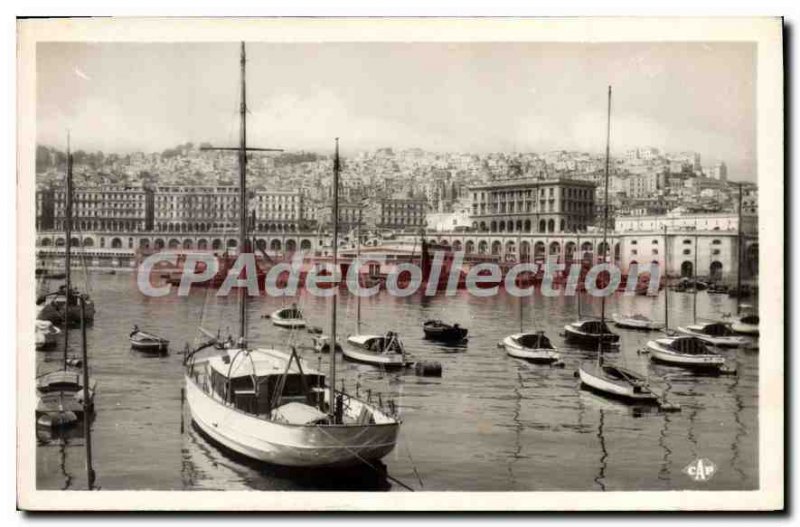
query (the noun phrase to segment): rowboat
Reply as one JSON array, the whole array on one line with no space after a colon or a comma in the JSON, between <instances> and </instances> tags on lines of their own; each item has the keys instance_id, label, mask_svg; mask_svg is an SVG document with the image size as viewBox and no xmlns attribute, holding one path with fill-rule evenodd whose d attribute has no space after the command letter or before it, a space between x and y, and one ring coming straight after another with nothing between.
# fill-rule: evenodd
<instances>
[{"instance_id":1,"label":"rowboat","mask_svg":"<svg viewBox=\"0 0 800 527\"><path fill-rule=\"evenodd\" d=\"M751 342L749 338L735 334L728 324L721 322L705 322L678 327L678 331L686 335L698 337L705 342L720 347L724 347L735 348L748 346Z\"/></svg>"},{"instance_id":2,"label":"rowboat","mask_svg":"<svg viewBox=\"0 0 800 527\"><path fill-rule=\"evenodd\" d=\"M306 321L304 320L302 311L294 305L290 307L282 308L274 312L269 316L275 326L291 329L296 328L304 328L306 325Z\"/></svg>"},{"instance_id":3,"label":"rowboat","mask_svg":"<svg viewBox=\"0 0 800 527\"><path fill-rule=\"evenodd\" d=\"M692 369L717 370L725 365L725 358L710 349L704 341L696 337L690 336L677 336L675 337L667 337L649 341L646 346L652 360L675 366Z\"/></svg>"},{"instance_id":4,"label":"rowboat","mask_svg":"<svg viewBox=\"0 0 800 527\"><path fill-rule=\"evenodd\" d=\"M37 419L46 414L58 414L64 412L72 412L81 417L84 412L84 378L81 372L64 369L51 372L36 379L37 396L36 415ZM93 405L93 400L96 383L92 382L88 387L89 398L87 402L90 412Z\"/></svg>"},{"instance_id":5,"label":"rowboat","mask_svg":"<svg viewBox=\"0 0 800 527\"><path fill-rule=\"evenodd\" d=\"M439 320L429 320L424 323L423 328L424 334L426 339L449 343L457 343L461 342L467 337L468 329L460 327L459 324L449 324Z\"/></svg>"},{"instance_id":6,"label":"rowboat","mask_svg":"<svg viewBox=\"0 0 800 527\"><path fill-rule=\"evenodd\" d=\"M185 379L187 404L193 421L206 436L231 450L254 460L277 465L296 467L340 467L371 463L384 457L395 447L400 423L399 419L375 405L337 390L331 405L324 375L308 367L296 354L274 349L227 349L224 354L201 359L192 357L187 363Z\"/></svg>"},{"instance_id":7,"label":"rowboat","mask_svg":"<svg viewBox=\"0 0 800 527\"><path fill-rule=\"evenodd\" d=\"M70 325L77 325L81 316L81 310L78 298L83 296L85 303L85 309L84 316L87 321L92 321L95 314L95 309L94 304L88 295L79 293L76 289L70 287L70 292L67 296L65 287L61 286L58 291L42 296L37 300L37 304L41 305L37 315L37 319L50 322L56 325L62 325L66 322Z\"/></svg>"},{"instance_id":8,"label":"rowboat","mask_svg":"<svg viewBox=\"0 0 800 527\"><path fill-rule=\"evenodd\" d=\"M599 361L588 361L581 364L579 368L579 377L583 386L593 391L609 397L621 399L631 403L652 404L658 404L658 396L652 392L645 378L641 375L624 368L612 365L606 365Z\"/></svg>"},{"instance_id":9,"label":"rowboat","mask_svg":"<svg viewBox=\"0 0 800 527\"><path fill-rule=\"evenodd\" d=\"M136 326L130 334L129 338L132 349L139 351L151 353L164 353L168 350L169 342L168 340L140 330Z\"/></svg>"},{"instance_id":10,"label":"rowboat","mask_svg":"<svg viewBox=\"0 0 800 527\"><path fill-rule=\"evenodd\" d=\"M52 348L56 343L61 331L52 322L44 320L37 320L35 327L35 346L37 350L44 350Z\"/></svg>"},{"instance_id":11,"label":"rowboat","mask_svg":"<svg viewBox=\"0 0 800 527\"><path fill-rule=\"evenodd\" d=\"M535 363L551 363L559 360L560 356L556 349L542 331L538 332L520 333L505 337L501 343L509 356Z\"/></svg>"},{"instance_id":12,"label":"rowboat","mask_svg":"<svg viewBox=\"0 0 800 527\"><path fill-rule=\"evenodd\" d=\"M614 314L612 314L612 319L617 327L629 329L646 330L656 330L664 328L664 324L653 320L641 314L625 315Z\"/></svg>"},{"instance_id":13,"label":"rowboat","mask_svg":"<svg viewBox=\"0 0 800 527\"><path fill-rule=\"evenodd\" d=\"M406 358L403 345L396 333L390 331L385 335L354 335L347 338L348 346L343 347L342 352L344 357L349 360L380 367L387 369L397 369L412 365Z\"/></svg>"},{"instance_id":14,"label":"rowboat","mask_svg":"<svg viewBox=\"0 0 800 527\"><path fill-rule=\"evenodd\" d=\"M582 346L596 348L602 341L603 347L609 347L618 344L619 340L619 335L612 333L605 322L601 320L580 320L564 326L566 341L572 343Z\"/></svg>"}]
</instances>

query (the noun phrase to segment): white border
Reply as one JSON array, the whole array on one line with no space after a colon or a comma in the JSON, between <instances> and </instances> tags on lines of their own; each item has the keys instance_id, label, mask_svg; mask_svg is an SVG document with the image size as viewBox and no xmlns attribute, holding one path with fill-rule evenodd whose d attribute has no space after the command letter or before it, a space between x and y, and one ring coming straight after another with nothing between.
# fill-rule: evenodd
<instances>
[{"instance_id":1,"label":"white border","mask_svg":"<svg viewBox=\"0 0 800 527\"><path fill-rule=\"evenodd\" d=\"M17 320L18 350L33 350L32 328L34 287L33 272L33 165L35 142L35 42L47 40L71 41L396 41L546 41L550 42L677 41L757 41L757 91L758 167L760 191L760 258L763 265L783 261L783 202L775 198L783 195L783 109L781 21L775 18L720 18L482 19L283 19L177 19L29 20L19 24L18 59L18 261ZM94 510L187 510L620 510L727 510L777 509L783 507L783 349L783 272L762 273L761 331L759 414L760 490L743 492L707 491L640 492L431 492L403 493L295 492L262 493L233 491L221 492L127 491L71 492L35 491L35 444L32 419L18 420L18 504L23 509ZM18 354L18 415L25 416L33 414L33 377L35 358L29 353Z\"/></svg>"}]
</instances>

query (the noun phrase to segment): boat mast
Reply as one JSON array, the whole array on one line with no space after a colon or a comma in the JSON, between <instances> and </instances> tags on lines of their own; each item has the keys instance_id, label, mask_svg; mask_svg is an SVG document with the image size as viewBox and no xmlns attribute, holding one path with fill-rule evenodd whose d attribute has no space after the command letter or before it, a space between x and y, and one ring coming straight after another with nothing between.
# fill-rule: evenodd
<instances>
[{"instance_id":1,"label":"boat mast","mask_svg":"<svg viewBox=\"0 0 800 527\"><path fill-rule=\"evenodd\" d=\"M742 283L742 255L743 251L742 224L742 210L743 194L742 185L741 181L738 185L739 189L738 204L738 217L737 248L738 252L737 256L738 260L737 265L737 294L736 311L737 317L740 313L741 309Z\"/></svg>"},{"instance_id":2,"label":"boat mast","mask_svg":"<svg viewBox=\"0 0 800 527\"><path fill-rule=\"evenodd\" d=\"M360 246L361 242L360 233L362 218L363 203L359 203L359 207L358 222L356 232L357 239L356 244L357 244L356 251L356 262L360 265ZM357 300L357 307L356 334L360 334L361 312L361 296L356 294ZM360 269L356 268L356 275L357 283L360 287Z\"/></svg>"},{"instance_id":3,"label":"boat mast","mask_svg":"<svg viewBox=\"0 0 800 527\"><path fill-rule=\"evenodd\" d=\"M669 330L669 312L668 299L669 295L668 278L668 266L669 250L667 230L668 228L666 222L663 227L664 233L664 256L665 292L665 334L668 334Z\"/></svg>"},{"instance_id":4,"label":"boat mast","mask_svg":"<svg viewBox=\"0 0 800 527\"><path fill-rule=\"evenodd\" d=\"M66 179L65 220L65 235L66 239L65 244L65 304L63 316L64 324L63 369L67 369L68 352L69 318L71 283L71 232L72 210L72 196L73 192L72 183L72 158L70 146L70 136L68 131L67 138Z\"/></svg>"},{"instance_id":5,"label":"boat mast","mask_svg":"<svg viewBox=\"0 0 800 527\"><path fill-rule=\"evenodd\" d=\"M582 319L581 318L581 302L580 279L578 285L576 288L577 303L578 315L578 320ZM576 238L577 247L576 245L576 251L581 257L579 265L582 267L583 263L583 253L582 249L580 245L580 235L577 233ZM573 265L575 265L575 259L573 253ZM580 277L580 270L579 272L579 279Z\"/></svg>"},{"instance_id":6,"label":"boat mast","mask_svg":"<svg viewBox=\"0 0 800 527\"><path fill-rule=\"evenodd\" d=\"M332 246L333 276L335 280L337 274L338 258L338 197L340 165L339 154L339 139L335 138L335 153L333 167L333 188L332 223L333 227ZM335 385L336 375L336 332L337 302L338 290L335 290L331 298L332 305L331 310L331 332L330 355L329 392L329 414L335 421L336 415Z\"/></svg>"},{"instance_id":7,"label":"boat mast","mask_svg":"<svg viewBox=\"0 0 800 527\"><path fill-rule=\"evenodd\" d=\"M695 225L694 248L694 266L693 272L694 276L693 278L694 284L693 307L693 320L695 324L697 321L697 301L698 283L697 279L698 273L697 269L698 263L698 245L697 224Z\"/></svg>"},{"instance_id":8,"label":"boat mast","mask_svg":"<svg viewBox=\"0 0 800 527\"><path fill-rule=\"evenodd\" d=\"M607 138L606 147L605 168L604 211L603 236L603 248L602 252L603 264L606 264L607 240L607 233L609 210L608 202L609 184L610 141L610 125L611 103L612 89L609 84L608 89L607 124ZM605 318L605 295L601 300L601 320L604 324Z\"/></svg>"},{"instance_id":9,"label":"boat mast","mask_svg":"<svg viewBox=\"0 0 800 527\"><path fill-rule=\"evenodd\" d=\"M239 256L245 252L247 238L247 203L246 180L247 151L246 140L246 59L245 42L241 42L241 58L240 62L241 74L240 130L239 161L240 197L239 195L240 207ZM238 287L238 294L240 328L239 335L242 350L247 347L246 332L247 325L246 316L247 290L243 287Z\"/></svg>"}]
</instances>

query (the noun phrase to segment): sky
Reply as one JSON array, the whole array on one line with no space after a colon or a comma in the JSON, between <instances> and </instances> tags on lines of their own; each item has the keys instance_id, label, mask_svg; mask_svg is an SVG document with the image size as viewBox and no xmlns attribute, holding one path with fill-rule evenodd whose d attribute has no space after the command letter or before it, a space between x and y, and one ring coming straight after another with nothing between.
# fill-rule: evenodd
<instances>
[{"instance_id":1,"label":"sky","mask_svg":"<svg viewBox=\"0 0 800 527\"><path fill-rule=\"evenodd\" d=\"M247 45L248 143L255 146L324 152L331 150L334 137L340 137L343 154L384 147L466 152L539 152L557 149L604 152L607 86L613 85L611 145L613 156L635 146L653 146L669 151L700 151L704 164L725 161L731 179L756 180L755 45L750 43L334 43L252 43ZM62 147L69 128L74 149L106 152L159 151L187 142L235 145L238 137L239 43L39 43L37 47L37 143Z\"/></svg>"}]
</instances>

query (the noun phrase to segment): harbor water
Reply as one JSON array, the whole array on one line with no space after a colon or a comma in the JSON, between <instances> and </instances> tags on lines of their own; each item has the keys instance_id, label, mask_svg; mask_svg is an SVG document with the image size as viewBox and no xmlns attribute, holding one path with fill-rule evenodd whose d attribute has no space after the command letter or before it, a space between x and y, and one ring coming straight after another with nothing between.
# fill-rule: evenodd
<instances>
[{"instance_id":1,"label":"harbor water","mask_svg":"<svg viewBox=\"0 0 800 527\"><path fill-rule=\"evenodd\" d=\"M205 341L197 326L225 335L236 332L236 295L217 298L212 290L196 289L187 297L148 298L139 293L132 273L90 274L89 282L98 313L88 333L91 374L96 382L96 414L91 429L96 486L106 490L248 490L407 490L531 491L536 490L746 490L758 488L758 350L721 350L737 369L736 375L702 376L677 368L653 364L639 349L658 334L613 328L621 335L621 348L606 358L648 376L653 387L682 409L674 413L631 407L582 390L575 375L579 362L595 358L595 352L566 346L562 326L577 319L576 298L533 296L523 300L523 328L544 331L561 351L564 368L531 364L508 357L496 343L520 329L519 300L502 291L495 297L477 298L462 290L451 296L393 298L385 293L362 300L362 333L397 331L414 359L441 362L443 377L417 377L413 370L389 373L338 359L337 388L342 379L348 391L397 402L403 421L397 447L384 461L387 478L368 467L339 478L323 473L303 473L252 463L219 449L193 427L180 393L183 386L182 353L185 345ZM83 437L79 429L63 435L38 432L36 467L38 489L86 489ZM314 353L308 332L280 329L263 316L291 303L292 299L260 297L249 302L249 340L256 345L287 347L294 344L306 362L327 372L329 356ZM441 346L423 339L422 323L432 317L469 327L469 343L460 347ZM657 298L619 295L606 300L607 313L639 313L663 321L664 290ZM128 336L133 325L171 340L169 355L156 358L130 350ZM702 292L697 294L698 318L717 319L736 310L734 298ZM310 324L328 329L330 300L304 294L297 300ZM692 322L693 294L670 292L670 327ZM355 333L356 299L343 291L339 306L339 335ZM696 482L682 470L696 459L708 459L717 466L713 479ZM59 367L63 351L36 352L39 373ZM600 313L600 300L583 296L582 314ZM70 330L71 355L80 354L80 330Z\"/></svg>"}]
</instances>

